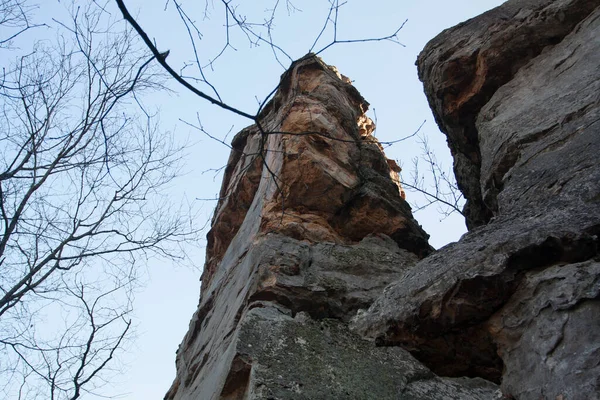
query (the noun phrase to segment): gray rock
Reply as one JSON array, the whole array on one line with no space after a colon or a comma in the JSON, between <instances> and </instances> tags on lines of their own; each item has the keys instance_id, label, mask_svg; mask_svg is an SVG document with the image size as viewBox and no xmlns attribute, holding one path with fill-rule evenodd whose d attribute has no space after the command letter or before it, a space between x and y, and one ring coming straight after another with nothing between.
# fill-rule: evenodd
<instances>
[{"instance_id":1,"label":"gray rock","mask_svg":"<svg viewBox=\"0 0 600 400\"><path fill-rule=\"evenodd\" d=\"M221 399L272 399L319 400L342 399L362 400L377 399L386 400L497 399L502 397L497 386L481 379L471 380L456 380L439 378L425 368L406 351L397 347L374 348L372 343L364 340L348 331L344 324L332 319L312 320L307 313L298 313L294 319L279 309L263 303L263 307L252 308L241 320L233 366L221 394Z\"/></svg>"},{"instance_id":2,"label":"gray rock","mask_svg":"<svg viewBox=\"0 0 600 400\"><path fill-rule=\"evenodd\" d=\"M430 251L426 235L412 217L397 181L397 165L384 157L376 140L370 136L374 124L363 114L368 105L344 77L309 54L283 76L281 90L264 112L265 126L275 129L293 129L299 135L268 135L269 156L268 164L286 184L275 184L264 165L247 156L261 150L263 138L254 126L237 135L223 188L223 196L213 220L201 300L177 356L177 377L166 398L170 400L299 399L496 399L504 397L522 399L596 399L600 388L600 251L600 0L510 0L500 7L438 35L419 56L419 72L438 123L448 137L459 184L467 199L469 234L422 260ZM324 135L307 135L307 127L347 138L332 146ZM287 206L283 209L280 194L285 192ZM291 92L292 82L303 90Z\"/></svg>"},{"instance_id":3,"label":"gray rock","mask_svg":"<svg viewBox=\"0 0 600 400\"><path fill-rule=\"evenodd\" d=\"M511 81L499 88L479 113L476 124L479 135L479 145L482 158L480 187L484 198L497 215L514 215L545 207L565 208L582 202L581 207L593 207L594 197L598 195L600 176L598 165L598 155L600 151L600 55L600 8L596 10L559 43L550 47L519 70Z\"/></svg>"},{"instance_id":4,"label":"gray rock","mask_svg":"<svg viewBox=\"0 0 600 400\"><path fill-rule=\"evenodd\" d=\"M536 400L541 398L588 399L599 399L600 392L600 263L590 261L581 263L555 266L538 272L530 272L525 275L521 284L508 303L490 319L488 326L498 344L499 351L505 363L506 372L502 383L503 391L521 400Z\"/></svg>"},{"instance_id":5,"label":"gray rock","mask_svg":"<svg viewBox=\"0 0 600 400\"><path fill-rule=\"evenodd\" d=\"M278 234L268 234L244 247L228 249L221 264L230 268L218 270L213 281L213 291L204 293L198 310L192 319L189 331L180 347L178 357L179 373L170 395L177 399L212 398L219 390L234 360L234 350L241 317L247 310L266 302L281 305L290 314L305 313L315 318L335 318L345 322L360 308L369 306L388 283L398 278L407 267L417 262L417 256L399 247L393 240L384 235L371 235L354 245L342 245L331 243L310 244Z\"/></svg>"},{"instance_id":6,"label":"gray rock","mask_svg":"<svg viewBox=\"0 0 600 400\"><path fill-rule=\"evenodd\" d=\"M438 379L402 349L384 350L348 333L345 324L360 308L368 307L387 285L399 277L405 269L433 250L427 242L428 236L413 218L399 181L397 163L386 158L378 141L373 135L374 124L365 114L369 105L347 79L314 55L310 54L294 63L282 77L278 91L261 112L260 121L236 135L225 174L220 197L208 235L207 254L203 275L200 303L177 354L177 376L165 398L171 400L277 398L373 398L396 398L402 390L412 390L408 381L402 386L387 374L395 370L393 377L417 378L424 373L431 382ZM477 390L447 382L447 393L487 393L489 386L477 384ZM338 322L318 326L308 320L335 318ZM368 366L359 367L366 357L370 360ZM332 380L332 373L340 378Z\"/></svg>"},{"instance_id":7,"label":"gray rock","mask_svg":"<svg viewBox=\"0 0 600 400\"><path fill-rule=\"evenodd\" d=\"M501 86L510 81L519 69L541 53L547 47L558 43L600 4L599 0L510 0L500 6L481 15L444 31L429 42L418 58L417 64L420 78L424 83L425 92L439 127L446 135L454 160L454 169L458 184L466 199L467 227L472 228L487 223L496 213L495 205L484 199L480 185L480 171L482 158L489 156L482 154L479 139L480 132L475 122L480 110ZM528 105L518 103L523 109Z\"/></svg>"},{"instance_id":8,"label":"gray rock","mask_svg":"<svg viewBox=\"0 0 600 400\"><path fill-rule=\"evenodd\" d=\"M574 210L544 209L541 214L523 218L497 220L464 236L459 242L447 246L408 269L401 279L386 288L383 293L367 311L360 312L351 323L353 329L363 335L377 340L380 344L404 346L437 374L454 376L480 376L499 382L504 367L497 355L497 346L484 323L511 298L519 285L525 271L547 267L560 263L581 261L595 256L598 248L598 230L600 216Z\"/></svg>"},{"instance_id":9,"label":"gray rock","mask_svg":"<svg viewBox=\"0 0 600 400\"><path fill-rule=\"evenodd\" d=\"M448 137L461 187L471 204L470 233L409 268L399 280L388 287L369 309L362 311L350 322L353 330L384 345L400 345L441 376L477 376L501 383L505 394L520 399L597 399L599 394L598 303L600 207L600 1L510 1L488 13L446 31L430 42L419 58L419 70L438 123Z\"/></svg>"}]
</instances>

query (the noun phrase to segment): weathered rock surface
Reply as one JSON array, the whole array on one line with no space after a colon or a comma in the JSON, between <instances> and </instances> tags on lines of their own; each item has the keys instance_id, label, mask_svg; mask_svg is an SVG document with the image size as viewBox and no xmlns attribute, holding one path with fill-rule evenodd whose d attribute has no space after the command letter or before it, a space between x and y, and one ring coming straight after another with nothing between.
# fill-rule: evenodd
<instances>
[{"instance_id":1,"label":"weathered rock surface","mask_svg":"<svg viewBox=\"0 0 600 400\"><path fill-rule=\"evenodd\" d=\"M294 399L319 400L342 399L364 400L375 399L417 400L440 399L472 400L485 399L501 399L500 389L495 385L480 379L455 380L439 378L413 358L409 353L399 347L375 348L373 344L349 332L344 324L332 319L313 320L305 313L297 313L293 319L287 309L262 303L261 308L252 308L242 318L236 344L236 355L233 363L239 367L230 372L221 396L227 399Z\"/></svg>"},{"instance_id":2,"label":"weathered rock surface","mask_svg":"<svg viewBox=\"0 0 600 400\"><path fill-rule=\"evenodd\" d=\"M377 140L371 135L375 125L365 114L369 105L354 87L332 67L327 66L314 57L309 56L298 61L282 76L278 92L260 114L260 126L254 125L241 131L232 141L232 151L225 173L219 201L208 236L207 261L203 275L203 289L208 289L218 264L240 229L244 226L253 231L244 232L241 236L245 238L260 232L278 232L290 237L315 242L354 243L372 233L381 233L390 236L403 248L422 256L430 253L432 249L427 242L428 236L412 217L410 208L404 200L398 177L399 168L393 160L386 159Z\"/></svg>"},{"instance_id":3,"label":"weathered rock surface","mask_svg":"<svg viewBox=\"0 0 600 400\"><path fill-rule=\"evenodd\" d=\"M374 125L364 114L368 105L349 81L315 56L310 55L294 63L282 77L278 93L262 113L259 123L242 131L234 139L218 205L208 237L207 258L202 284L200 303L177 355L177 376L165 398L170 400L267 399L490 399L500 396L498 386L481 379L441 379L401 348L380 348L348 331L346 323L359 309L369 307L385 287L431 251L426 235L413 218L398 180L399 167L394 162L386 159L377 140L371 136Z\"/></svg>"},{"instance_id":4,"label":"weathered rock surface","mask_svg":"<svg viewBox=\"0 0 600 400\"><path fill-rule=\"evenodd\" d=\"M566 399L597 398L600 393L600 284L600 262L587 261L582 263L554 266L537 273L528 273L511 299L488 323L489 329L498 344L499 350L506 366L503 389L509 393L518 393L518 398L533 398L538 399L542 396L553 399L561 397Z\"/></svg>"},{"instance_id":5,"label":"weathered rock surface","mask_svg":"<svg viewBox=\"0 0 600 400\"><path fill-rule=\"evenodd\" d=\"M441 376L479 376L501 383L504 394L519 399L599 399L600 387L600 344L597 331L600 323L600 272L598 268L600 239L600 1L537 0L512 1L444 32L430 42L419 57L418 66L430 104L454 154L456 176L468 201L467 218L471 231L459 240L405 270L403 277L388 287L368 310L360 312L352 322L353 330L385 345L401 345Z\"/></svg>"},{"instance_id":6,"label":"weathered rock surface","mask_svg":"<svg viewBox=\"0 0 600 400\"><path fill-rule=\"evenodd\" d=\"M511 0L494 9L445 31L429 42L417 61L420 80L424 81L424 88L434 115L440 128L447 136L448 143L454 158L454 168L459 186L466 198L467 224L471 228L487 223L498 211L493 198L486 198L485 194L497 183L491 180L490 171L485 168L481 177L482 160L489 163L502 161L480 152L489 148L484 144L480 146L481 127L476 126L476 120L482 108L500 87L512 80L517 72L548 47L561 42L586 17L598 6L598 0ZM569 68L573 59L564 54L566 64L557 66L561 71ZM533 128L542 119L530 114L533 118L528 121ZM551 82L543 79L551 77L538 75L536 81L543 84ZM529 104L519 102L518 106L524 113ZM552 84L545 87L560 90L558 85ZM563 59L550 57L557 65ZM483 133L484 138L491 136L491 130ZM503 144L506 137L500 137L498 143ZM523 89L534 89L527 84ZM586 43L579 37L581 45Z\"/></svg>"},{"instance_id":7,"label":"weathered rock surface","mask_svg":"<svg viewBox=\"0 0 600 400\"><path fill-rule=\"evenodd\" d=\"M413 218L398 180L399 166L387 159L371 133L374 125L364 114L368 105L344 76L311 55L296 62L282 77L279 90L255 124L235 136L219 202L210 229L200 303L177 355L177 376L166 399L468 399L600 399L600 79L600 0L511 0L496 9L441 33L426 46L417 63L435 118L448 139L460 188L467 199L466 216L470 233L433 254L426 235Z\"/></svg>"}]
</instances>

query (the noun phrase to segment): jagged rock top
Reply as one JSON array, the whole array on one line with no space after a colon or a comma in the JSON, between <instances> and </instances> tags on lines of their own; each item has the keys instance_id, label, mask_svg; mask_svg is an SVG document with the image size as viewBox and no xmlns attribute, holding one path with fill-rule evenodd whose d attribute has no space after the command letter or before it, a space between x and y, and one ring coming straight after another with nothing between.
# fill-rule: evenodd
<instances>
[{"instance_id":1,"label":"jagged rock top","mask_svg":"<svg viewBox=\"0 0 600 400\"><path fill-rule=\"evenodd\" d=\"M398 179L399 168L394 161L386 159L381 146L372 135L374 124L365 114L369 105L346 77L314 55L310 54L295 62L282 76L277 92L261 113L258 123L243 130L232 141L233 148L225 173L219 201L208 237L207 262L203 276L203 287L208 285L228 247L244 222L252 216L257 233L277 232L293 238L313 242L356 243L369 234L382 233L390 236L403 248L422 256L432 251L427 241L428 236L413 218Z\"/></svg>"},{"instance_id":2,"label":"jagged rock top","mask_svg":"<svg viewBox=\"0 0 600 400\"><path fill-rule=\"evenodd\" d=\"M398 180L399 169L395 162L387 160L378 142L372 135L374 124L365 114L368 104L346 78L313 54L296 62L282 77L277 93L261 114L258 123L245 129L234 138L219 201L208 237L207 259L203 275L200 303L177 355L177 376L166 397L170 400L218 400L278 398L301 399L338 398L344 394L359 399L373 391L387 399L396 398L398 379L416 377L419 382L407 382L402 389L411 400L414 394L433 392L460 394L497 393L497 386L488 383L458 382L438 378L400 349L379 349L368 357L369 366L347 374L347 365L361 365L372 343L351 335L344 324L360 309L368 307L388 283L398 278L405 269L432 251L427 241L428 236L413 218ZM336 334L329 337L324 324L308 322L297 323L293 316L304 313L309 320L335 319ZM332 380L325 374L314 380L306 371L329 371L342 379ZM321 355L306 359L332 340L330 356ZM377 371L373 369L383 358L394 364ZM344 388L340 382L356 382L356 388ZM276 318L254 318L266 313ZM336 355L345 355L343 363Z\"/></svg>"}]
</instances>

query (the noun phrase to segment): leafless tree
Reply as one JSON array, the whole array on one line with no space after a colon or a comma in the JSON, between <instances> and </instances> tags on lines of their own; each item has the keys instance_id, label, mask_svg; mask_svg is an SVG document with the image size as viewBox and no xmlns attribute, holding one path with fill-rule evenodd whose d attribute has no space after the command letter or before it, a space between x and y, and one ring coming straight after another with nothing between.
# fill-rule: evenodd
<instances>
[{"instance_id":1,"label":"leafless tree","mask_svg":"<svg viewBox=\"0 0 600 400\"><path fill-rule=\"evenodd\" d=\"M244 14L242 2L234 0L205 0L204 18L210 18L213 12L224 16L225 21L224 25L223 44L215 55L200 56L198 49L198 41L204 36L195 19L190 16L178 0L166 0L165 11L171 4L176 10L180 19L188 34L188 41L194 55L193 59L179 68L172 65L167 59L170 50L160 50L156 38L151 38L128 9L125 0L115 0L123 17L135 30L161 66L171 77L186 89L216 106L238 115L260 125L259 116L264 107L276 91L277 86L263 99L258 99L258 110L242 110L224 101L219 93L217 85L207 79L205 72L206 68L214 68L216 61L228 50L236 50L232 37L236 32L244 38L251 47L266 46L270 48L275 59L285 71L291 62L305 54L290 55L274 39L275 16L283 10L290 14L298 9L291 0L274 0L246 5L246 13L252 9L261 9L255 17L251 18ZM319 54L336 45L388 41L404 46L398 39L398 35L406 22L406 20L390 34L378 37L341 38L338 34L339 18L340 10L347 2L338 0L328 0L329 5L324 24L316 33L314 42L310 48L306 50L310 53ZM187 73L193 68L197 73Z\"/></svg>"},{"instance_id":2,"label":"leafless tree","mask_svg":"<svg viewBox=\"0 0 600 400\"><path fill-rule=\"evenodd\" d=\"M49 24L35 22L36 6L28 0L0 0L0 51L3 70L0 79L0 305L0 394L7 398L76 399L104 384L114 368L116 353L121 350L131 330L131 290L137 283L138 263L154 256L180 258L179 244L197 233L183 212L170 206L164 195L165 188L178 173L182 149L160 131L155 115L144 107L141 97L145 92L164 89L165 73L195 95L256 124L264 140L267 136L292 133L267 131L261 126L259 115L277 88L259 102L256 110L244 111L223 100L216 85L207 78L206 71L216 67L221 56L236 46L233 36L241 37L251 46L267 46L282 69L300 55L290 55L274 40L275 16L299 10L290 0L273 0L258 18L246 16L241 3L233 0L205 1L203 19L216 14L225 20L223 31L222 44L214 54L200 53L198 42L203 35L195 20L178 0L168 0L165 7L174 7L187 32L193 60L178 66L171 66L168 49L159 48L161 42L149 37L121 0L73 2L69 19L58 18ZM345 2L331 0L309 52L320 53L334 46L360 42L389 41L397 43L402 24L386 36L369 38L347 38L339 36L340 11ZM34 29L43 29L47 40L37 41L31 48L21 46L20 37ZM223 144L227 138L211 135L198 123L188 124ZM441 186L436 186L434 195L450 204L458 204L446 198ZM440 172L432 155L425 157L431 171ZM114 3L127 22L115 20ZM259 153L250 156L264 159L267 149L261 148ZM428 191L415 177L415 190ZM414 135L383 144L391 145ZM319 136L323 132L302 132Z\"/></svg>"},{"instance_id":3,"label":"leafless tree","mask_svg":"<svg viewBox=\"0 0 600 400\"><path fill-rule=\"evenodd\" d=\"M419 133L416 137L420 145L422 152L419 156L413 157L410 178L401 177L401 183L407 190L419 194L421 198L411 201L411 205L415 213L430 207L436 205L438 214L445 218L454 213L458 213L464 215L462 209L464 203L464 199L457 185L454 174L451 168L447 169L438 161L434 151L430 147L427 136Z\"/></svg>"},{"instance_id":4,"label":"leafless tree","mask_svg":"<svg viewBox=\"0 0 600 400\"><path fill-rule=\"evenodd\" d=\"M3 75L0 89L0 397L24 399L75 399L101 386L116 364L114 359L130 332L131 292L137 283L139 263L155 256L181 258L180 243L194 237L195 231L184 212L170 205L164 189L179 172L182 148L159 130L155 116L143 107L140 96L146 92L162 88L162 77L152 69L153 56L139 46L135 35L121 22L112 20L98 1L81 5L74 2L67 20L57 19L45 34L50 40L37 40L30 49L18 44L20 34L39 25L31 22L35 9L24 0L3 0L0 6L2 28L9 32L1 41Z\"/></svg>"},{"instance_id":5,"label":"leafless tree","mask_svg":"<svg viewBox=\"0 0 600 400\"><path fill-rule=\"evenodd\" d=\"M32 15L37 7L27 2L27 0L0 0L0 26L4 30L0 36L0 49L10 48L13 40L28 30L42 26L42 24L36 24L32 22Z\"/></svg>"},{"instance_id":6,"label":"leafless tree","mask_svg":"<svg viewBox=\"0 0 600 400\"><path fill-rule=\"evenodd\" d=\"M289 0L273 0L252 18L245 14L242 3L234 0L205 1L204 12L204 19L210 18L212 13L225 16L223 43L215 55L201 58L198 43L203 35L196 21L184 8L178 0L167 0L165 10L170 6L174 7L188 34L187 39L195 57L186 63L177 71L167 60L168 51L164 52L159 51L156 38L151 38L128 10L124 0L115 0L125 20L130 23L167 73L185 88L205 100L219 107L252 121L262 136L273 135L311 135L328 136L321 132L305 132L299 133L267 131L263 128L259 117L265 105L279 87L275 87L264 99L257 99L258 107L256 111L247 111L234 107L220 96L217 86L206 78L205 69L214 67L216 62L225 52L237 48L232 39L236 31L252 47L266 46L270 48L274 58L284 70L296 59L277 43L274 33L276 16L283 11L289 15L301 9ZM415 132L393 141L381 143L385 148L416 137L422 149L422 154L414 158L410 178L406 178L407 174L401 175L401 183L409 191L418 194L417 199L411 198L410 202L415 213L435 205L442 219L454 213L463 214L464 199L456 183L453 172L445 169L438 161L425 136L420 133L423 123ZM320 54L334 46L346 44L387 41L404 46L399 40L399 34L407 21L403 22L388 35L377 37L340 38L339 29L341 22L341 10L347 2L338 0L328 0L329 5L323 24L316 34L312 46L308 49L309 53ZM212 134L204 128L199 115L196 122L181 121L212 139L228 147L225 137ZM264 158L264 154L270 150L261 147L259 154L247 156ZM271 173L273 181L279 186L278 177ZM260 5L252 4L252 8L260 8L264 1ZM224 167L210 170L220 171ZM196 73L188 73L192 68Z\"/></svg>"}]
</instances>

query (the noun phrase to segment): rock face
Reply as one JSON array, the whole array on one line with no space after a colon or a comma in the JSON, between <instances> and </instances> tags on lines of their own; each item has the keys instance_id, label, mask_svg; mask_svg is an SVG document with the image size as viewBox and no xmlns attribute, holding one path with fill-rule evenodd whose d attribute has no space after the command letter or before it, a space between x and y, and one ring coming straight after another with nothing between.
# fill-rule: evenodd
<instances>
[{"instance_id":1,"label":"rock face","mask_svg":"<svg viewBox=\"0 0 600 400\"><path fill-rule=\"evenodd\" d=\"M504 175L514 165L516 154L520 151L514 147L530 143L533 132L523 132L517 137L508 137L515 133L505 128L505 136L492 135L493 127L489 126L483 127L478 118L492 119L490 112L496 112L492 106L482 113L482 109L502 86L513 80L516 74L541 53L559 43L586 17L598 6L598 0L561 0L549 1L527 0L511 0L497 8L446 31L430 41L419 57L418 64L419 74L438 125L447 136L448 143L454 158L454 167L458 183L467 200L466 210L468 227L475 227L486 223L499 212L496 198ZM550 120L546 120L545 114L529 117L526 110L537 101L537 107L543 106L543 101L521 99L525 102L515 103L521 110L513 110L527 120L529 126L538 132L537 124L542 121L549 127ZM556 54L547 58L557 66L556 75L561 76L560 71L566 71L574 60L569 54ZM545 86L548 92L563 90L558 84L547 86L549 76L535 75L538 71L533 71L527 76L521 73L521 79L535 77L537 85ZM525 90L536 90L528 83L518 95L526 95ZM506 108L510 103L496 97ZM562 60L554 57L563 57L566 64L556 65ZM486 143L495 137L495 144ZM594 70L588 70L587 74L594 74ZM557 104L560 109L564 101ZM501 119L495 119L494 123L499 123ZM583 36L574 40L584 40ZM503 146L500 152L498 146Z\"/></svg>"},{"instance_id":2,"label":"rock face","mask_svg":"<svg viewBox=\"0 0 600 400\"><path fill-rule=\"evenodd\" d=\"M240 132L234 139L221 193L208 238L207 259L203 275L200 304L177 354L177 376L165 399L232 399L465 399L495 398L501 395L497 386L482 379L461 379L439 378L402 348L376 348L374 343L349 332L346 323L361 309L369 307L387 285L399 278L405 270L433 251L427 241L428 236L414 220L399 183L397 163L386 159L377 140L371 134L375 126L364 114L368 105L347 79L312 54L296 62L282 77L278 92L260 116L259 123Z\"/></svg>"},{"instance_id":3,"label":"rock face","mask_svg":"<svg viewBox=\"0 0 600 400\"><path fill-rule=\"evenodd\" d=\"M390 285L368 310L362 311L352 321L353 330L382 344L402 346L439 375L481 377L500 383L504 394L519 399L600 399L600 267L599 262L600 196L600 0L510 0L498 8L443 32L429 43L418 58L418 68L430 105L454 155L456 175L468 203L467 218L471 231L461 239L406 269L402 278Z\"/></svg>"},{"instance_id":4,"label":"rock face","mask_svg":"<svg viewBox=\"0 0 600 400\"><path fill-rule=\"evenodd\" d=\"M282 77L278 91L255 124L236 135L209 236L200 303L177 355L177 376L166 400L311 399L476 399L563 400L600 399L600 0L511 0L497 8L442 33L428 44L418 58L418 70L437 121L449 142L458 182L467 200L466 212L469 231L460 241L433 252L403 197L396 163L386 159L372 132L374 123L364 115L368 105L345 77L311 54L294 63Z\"/></svg>"}]
</instances>

